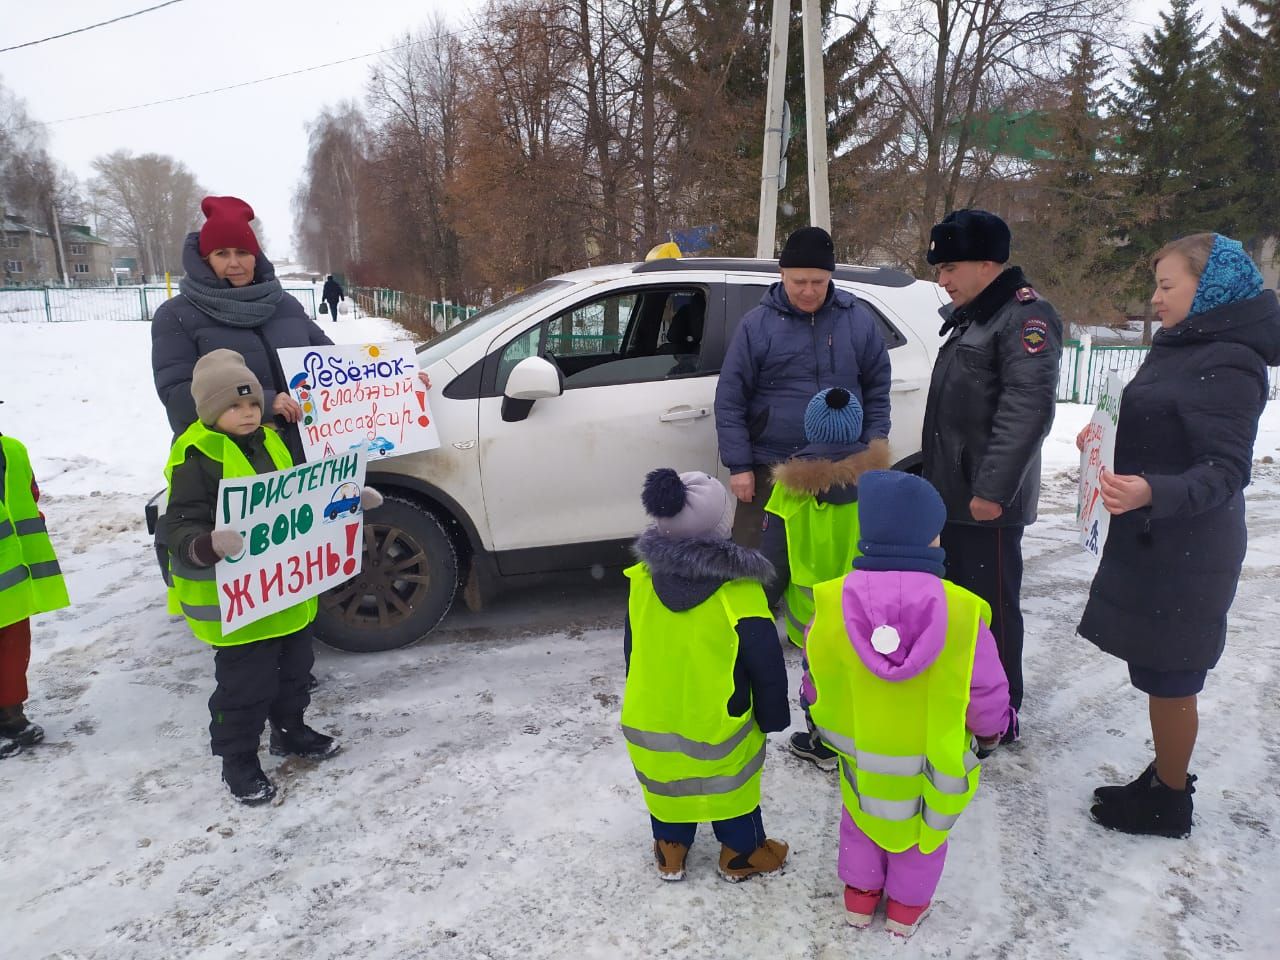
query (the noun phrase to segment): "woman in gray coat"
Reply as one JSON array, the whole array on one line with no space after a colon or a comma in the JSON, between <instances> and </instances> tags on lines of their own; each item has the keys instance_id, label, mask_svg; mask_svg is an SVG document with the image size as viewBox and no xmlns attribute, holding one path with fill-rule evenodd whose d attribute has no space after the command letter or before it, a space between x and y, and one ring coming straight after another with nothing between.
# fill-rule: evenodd
<instances>
[{"instance_id":1,"label":"woman in gray coat","mask_svg":"<svg viewBox=\"0 0 1280 960\"><path fill-rule=\"evenodd\" d=\"M200 231L187 236L183 252L184 275L179 284L180 293L156 309L152 324L152 364L156 388L176 437L197 419L190 386L196 360L213 350L225 347L241 354L264 388L264 423L273 418L296 462L304 460L296 426L302 415L300 404L290 395L276 352L277 348L332 344L296 299L284 292L250 225L254 215L251 206L236 197L207 197L200 204L207 219Z\"/></svg>"}]
</instances>

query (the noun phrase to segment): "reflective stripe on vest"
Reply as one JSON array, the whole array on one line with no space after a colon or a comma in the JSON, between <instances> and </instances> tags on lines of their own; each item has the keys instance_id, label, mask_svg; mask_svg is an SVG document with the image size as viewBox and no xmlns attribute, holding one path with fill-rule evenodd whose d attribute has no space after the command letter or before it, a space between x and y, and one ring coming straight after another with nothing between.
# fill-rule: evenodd
<instances>
[{"instance_id":1,"label":"reflective stripe on vest","mask_svg":"<svg viewBox=\"0 0 1280 960\"><path fill-rule=\"evenodd\" d=\"M40 514L33 492L34 479L25 447L13 437L0 437L0 456L4 457L3 486L0 490L0 627L5 627L39 613L53 611L70 605L65 582L43 518Z\"/></svg>"},{"instance_id":2,"label":"reflective stripe on vest","mask_svg":"<svg viewBox=\"0 0 1280 960\"><path fill-rule=\"evenodd\" d=\"M745 786L761 772L764 763L766 748L762 743L759 749L744 768L738 774L665 781L656 781L637 770L637 778L645 789L652 794L669 798L716 797L733 792Z\"/></svg>"},{"instance_id":3,"label":"reflective stripe on vest","mask_svg":"<svg viewBox=\"0 0 1280 960\"><path fill-rule=\"evenodd\" d=\"M972 785L969 774L978 767L980 762L972 749L966 751L964 759L965 777L956 777L938 771L925 755L903 756L893 756L873 753L858 749L852 739L820 727L816 727L823 742L852 762L852 769L890 776L907 777L922 776L941 792L956 795L965 795Z\"/></svg>"},{"instance_id":4,"label":"reflective stripe on vest","mask_svg":"<svg viewBox=\"0 0 1280 960\"><path fill-rule=\"evenodd\" d=\"M776 482L765 509L783 519L786 523L787 561L791 576L784 594L787 636L796 646L803 646L805 632L814 615L813 587L822 582L845 575L852 569L852 560L860 554L857 547L859 532L857 501L846 504L819 503L813 495L797 491Z\"/></svg>"},{"instance_id":5,"label":"reflective stripe on vest","mask_svg":"<svg viewBox=\"0 0 1280 960\"><path fill-rule=\"evenodd\" d=\"M318 608L318 599L312 598L272 614L229 633L223 633L215 567L195 568L170 553L170 569L173 585L169 590L168 605L170 612L182 614L196 638L215 646L234 646L287 635L303 629L314 619ZM257 472L234 441L225 435L211 430L197 420L175 442L165 468L165 476L169 484L168 495L171 500L173 470L185 461L189 448L194 447L211 460L221 465L223 478L251 476ZM264 430L264 447L278 470L292 466L292 459L283 442L270 428Z\"/></svg>"},{"instance_id":6,"label":"reflective stripe on vest","mask_svg":"<svg viewBox=\"0 0 1280 960\"><path fill-rule=\"evenodd\" d=\"M990 618L989 606L972 594L945 581L937 581L946 606L946 637L935 660L916 675L895 680L882 679L866 667L849 637L843 611L844 578L819 585L815 591L816 611L805 651L817 696L810 713L823 741L840 754L841 791L846 809L860 829L882 848L897 853L917 845L926 854L939 847L977 789L981 769L965 724L979 620ZM853 577L881 576L854 572Z\"/></svg>"},{"instance_id":7,"label":"reflective stripe on vest","mask_svg":"<svg viewBox=\"0 0 1280 960\"><path fill-rule=\"evenodd\" d=\"M674 733L649 733L622 724L624 736L628 742L647 750L658 752L681 753L699 760L720 760L730 755L750 734L755 723L754 718L750 716L736 733L726 740L719 743L708 743L690 739Z\"/></svg>"},{"instance_id":8,"label":"reflective stripe on vest","mask_svg":"<svg viewBox=\"0 0 1280 960\"><path fill-rule=\"evenodd\" d=\"M936 831L947 833L958 821L960 813L944 814L935 810L926 803L923 797L905 800L887 800L863 796L858 793L856 772L845 757L841 757L842 782L856 798L860 809L863 813L891 822L907 822L919 817L925 825Z\"/></svg>"},{"instance_id":9,"label":"reflective stripe on vest","mask_svg":"<svg viewBox=\"0 0 1280 960\"><path fill-rule=\"evenodd\" d=\"M751 812L760 803L760 777L765 755L765 737L749 708L743 717L728 714L728 701L734 690L734 668L738 651L737 622L744 617L770 617L762 586L754 581L731 581L721 586L710 598L690 610L675 612L664 606L655 593L647 567L641 563L625 571L631 582L628 606L632 647L621 718L628 751L650 813L665 822L695 822L727 819Z\"/></svg>"}]
</instances>

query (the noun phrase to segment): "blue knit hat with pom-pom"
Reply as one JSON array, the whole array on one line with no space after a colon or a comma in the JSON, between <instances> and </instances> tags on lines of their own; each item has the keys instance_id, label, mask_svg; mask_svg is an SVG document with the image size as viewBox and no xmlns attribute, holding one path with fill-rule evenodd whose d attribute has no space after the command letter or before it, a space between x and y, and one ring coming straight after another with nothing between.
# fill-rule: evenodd
<instances>
[{"instance_id":1,"label":"blue knit hat with pom-pom","mask_svg":"<svg viewBox=\"0 0 1280 960\"><path fill-rule=\"evenodd\" d=\"M805 436L808 443L841 446L848 446L859 443L863 428L863 409L857 397L844 387L832 387L819 392L810 400L804 415Z\"/></svg>"},{"instance_id":2,"label":"blue knit hat with pom-pom","mask_svg":"<svg viewBox=\"0 0 1280 960\"><path fill-rule=\"evenodd\" d=\"M699 471L679 473L670 468L660 468L652 471L646 476L642 493L642 504L660 534L674 538L710 537L726 539L731 532L735 508L732 496L719 480Z\"/></svg>"}]
</instances>

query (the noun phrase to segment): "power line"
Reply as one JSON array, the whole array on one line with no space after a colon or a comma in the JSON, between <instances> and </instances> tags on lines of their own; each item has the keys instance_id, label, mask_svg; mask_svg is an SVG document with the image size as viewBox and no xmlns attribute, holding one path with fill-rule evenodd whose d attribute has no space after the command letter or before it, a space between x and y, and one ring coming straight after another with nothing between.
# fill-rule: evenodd
<instances>
[{"instance_id":1,"label":"power line","mask_svg":"<svg viewBox=\"0 0 1280 960\"><path fill-rule=\"evenodd\" d=\"M385 48L350 57L306 67L291 71L226 86L158 100L44 122L46 126L109 115L193 99L231 90L243 88L357 61L445 38L461 36L478 28L473 27L456 31L443 33L410 41Z\"/></svg>"},{"instance_id":2,"label":"power line","mask_svg":"<svg viewBox=\"0 0 1280 960\"><path fill-rule=\"evenodd\" d=\"M184 1L182 0L166 0L166 1L138 11L51 36L6 47L0 49L0 53L2 53L33 46L85 32L104 26L142 15Z\"/></svg>"}]
</instances>

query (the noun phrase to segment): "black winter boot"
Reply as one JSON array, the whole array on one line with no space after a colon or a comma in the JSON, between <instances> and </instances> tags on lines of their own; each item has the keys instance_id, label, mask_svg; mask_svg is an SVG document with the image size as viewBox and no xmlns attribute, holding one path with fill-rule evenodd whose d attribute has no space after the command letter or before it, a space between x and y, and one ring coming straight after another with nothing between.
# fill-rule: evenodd
<instances>
[{"instance_id":1,"label":"black winter boot","mask_svg":"<svg viewBox=\"0 0 1280 960\"><path fill-rule=\"evenodd\" d=\"M1185 790L1172 790L1157 777L1154 762L1136 781L1120 787L1099 788L1094 794L1098 801L1091 809L1092 818L1106 828L1137 835L1154 835L1175 838L1189 837L1192 827L1193 799L1196 777L1188 774Z\"/></svg>"},{"instance_id":2,"label":"black winter boot","mask_svg":"<svg viewBox=\"0 0 1280 960\"><path fill-rule=\"evenodd\" d=\"M44 730L39 726L31 722L26 718L22 705L0 708L0 739L16 742L21 747L30 747L44 740Z\"/></svg>"},{"instance_id":3,"label":"black winter boot","mask_svg":"<svg viewBox=\"0 0 1280 960\"><path fill-rule=\"evenodd\" d=\"M0 737L0 760L19 754L23 749L23 745L15 740Z\"/></svg>"},{"instance_id":4,"label":"black winter boot","mask_svg":"<svg viewBox=\"0 0 1280 960\"><path fill-rule=\"evenodd\" d=\"M332 757L340 751L340 743L333 738L318 732L307 726L300 716L282 725L272 722L269 749L271 754L277 756L296 756L311 760L322 760Z\"/></svg>"},{"instance_id":5,"label":"black winter boot","mask_svg":"<svg viewBox=\"0 0 1280 960\"><path fill-rule=\"evenodd\" d=\"M258 805L269 802L276 794L276 788L263 772L256 752L223 756L222 779L237 801L246 805Z\"/></svg>"}]
</instances>

